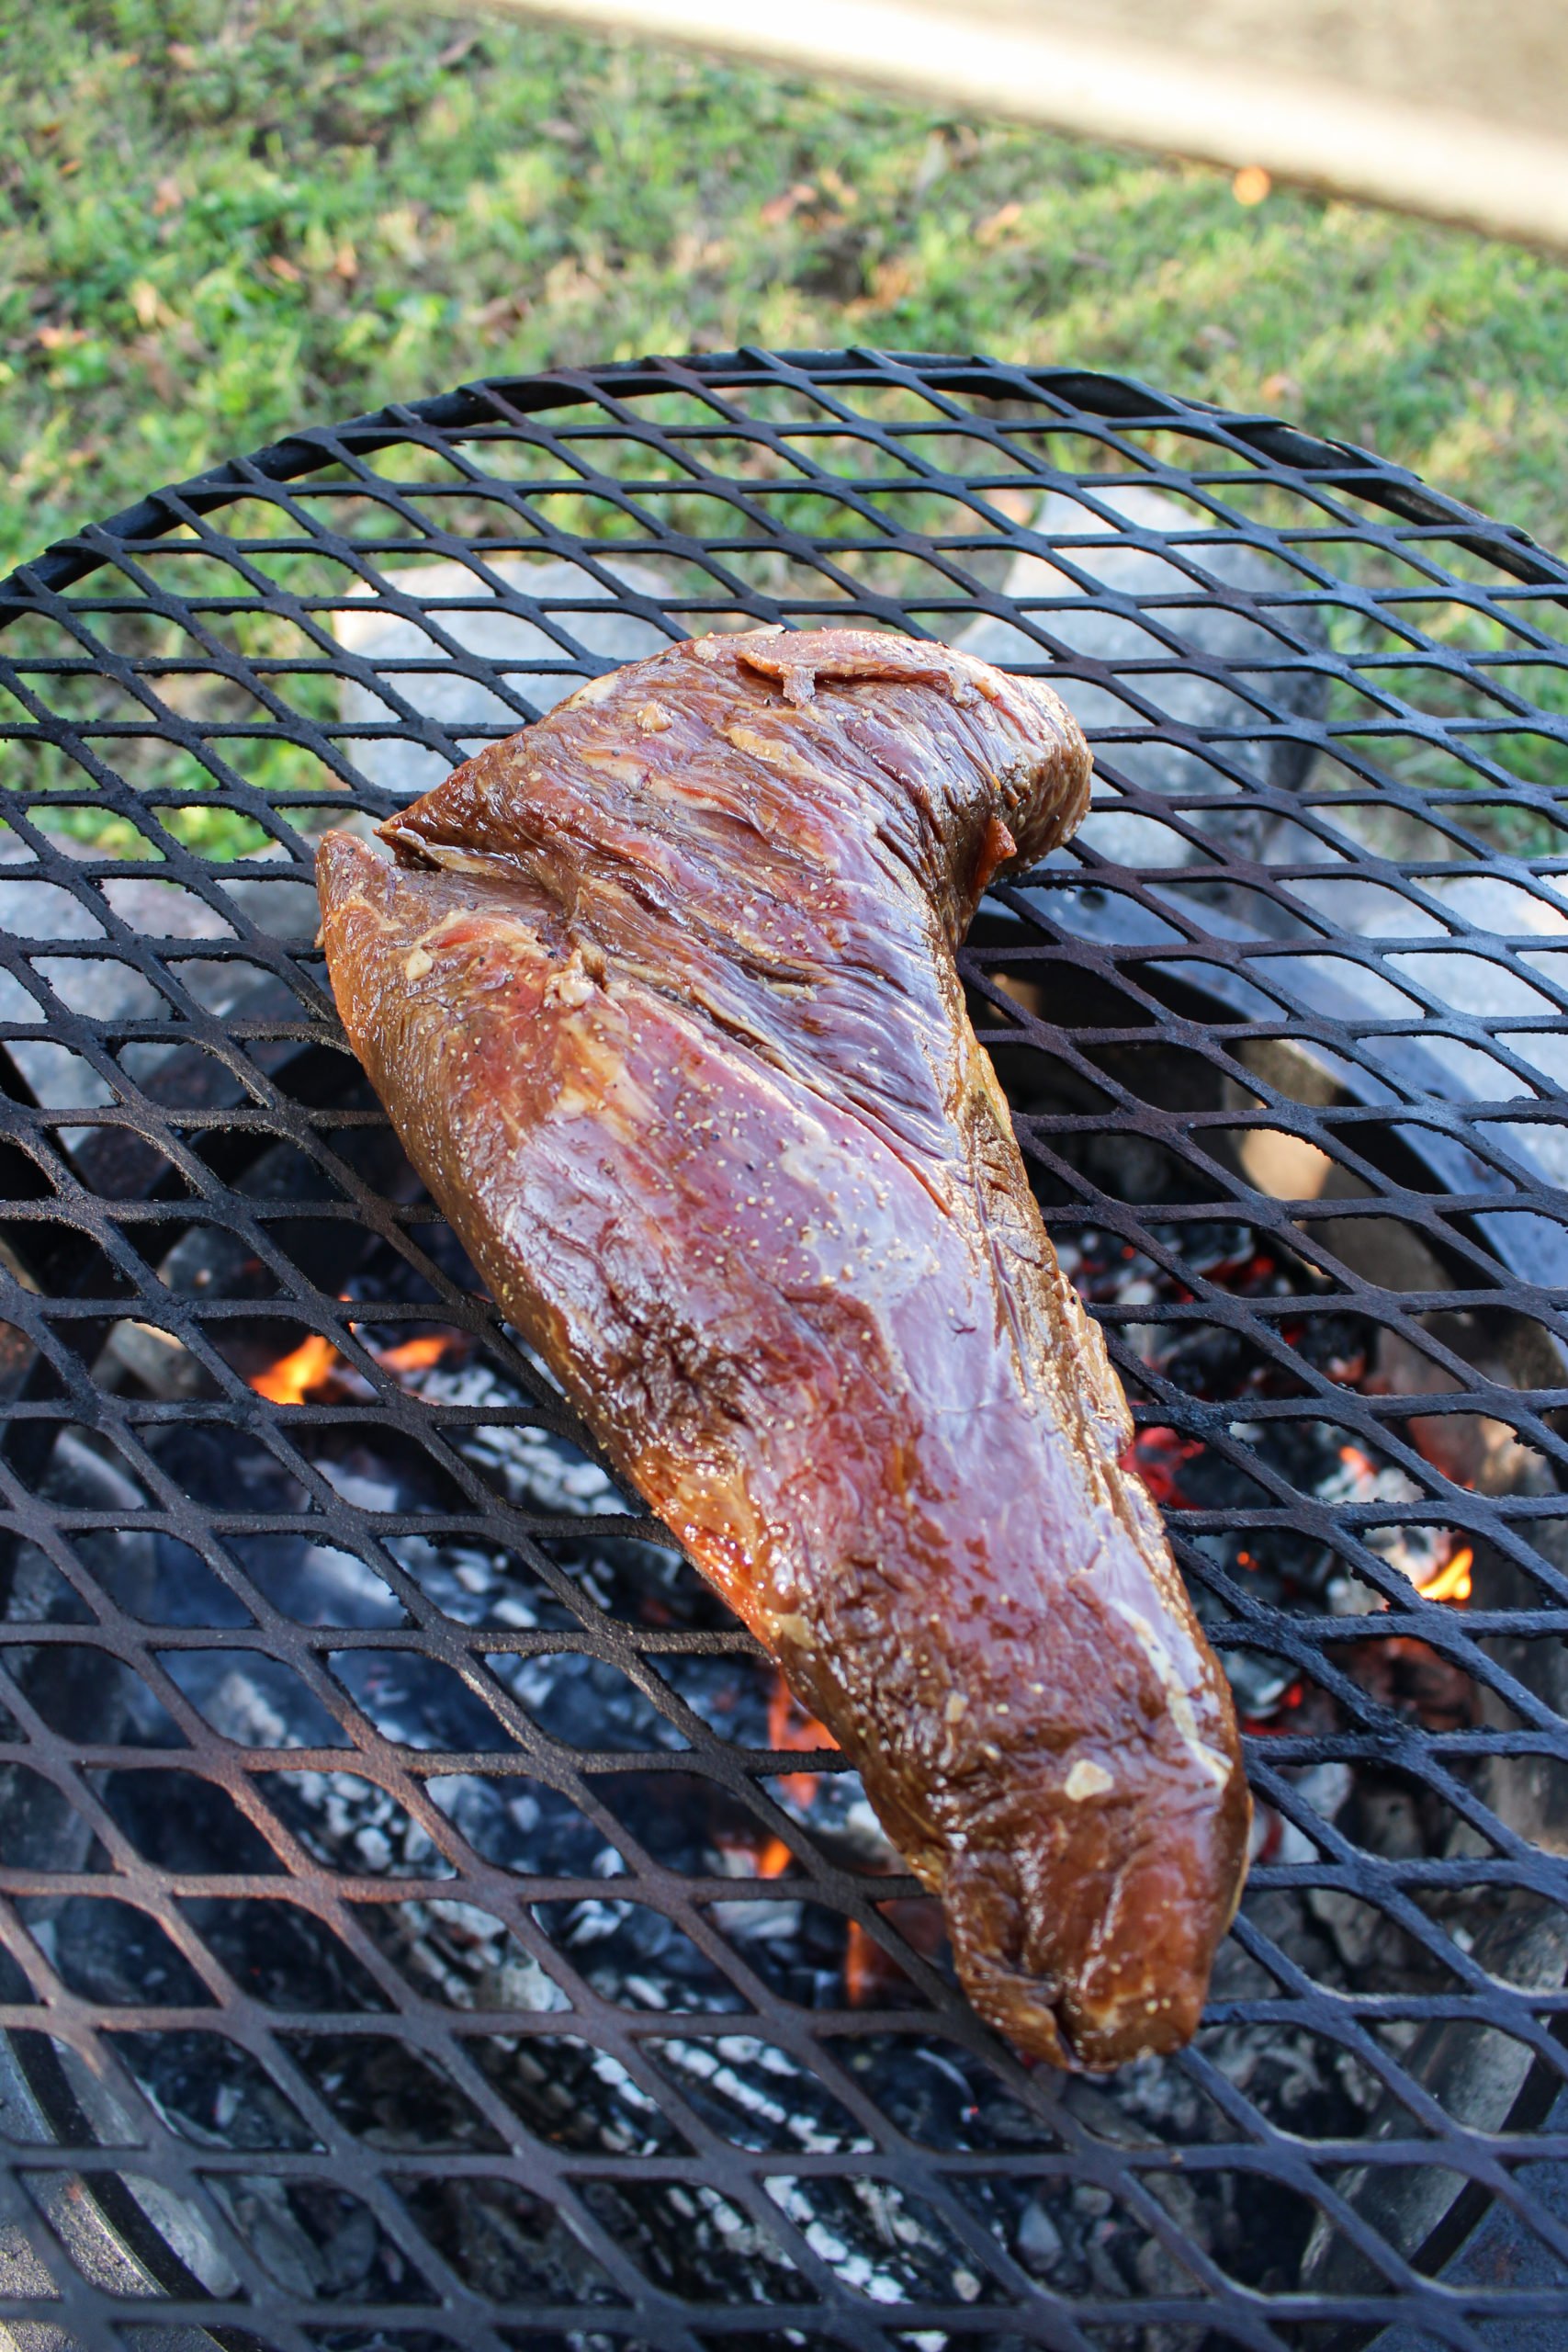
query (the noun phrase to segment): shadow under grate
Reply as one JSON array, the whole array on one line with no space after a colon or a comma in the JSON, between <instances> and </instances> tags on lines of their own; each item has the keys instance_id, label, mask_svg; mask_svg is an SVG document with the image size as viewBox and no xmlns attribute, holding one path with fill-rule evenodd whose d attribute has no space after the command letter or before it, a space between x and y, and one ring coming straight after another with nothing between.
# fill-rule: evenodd
<instances>
[{"instance_id":1,"label":"shadow under grate","mask_svg":"<svg viewBox=\"0 0 1568 2352\"><path fill-rule=\"evenodd\" d=\"M1365 453L1102 378L890 354L741 354L501 381L288 440L69 540L0 588L0 2314L23 2346L533 2347L1562 2347L1567 2256L1568 1511L1565 1508L1568 654L1559 641L1568 567ZM342 1046L313 946L312 842L330 823L369 823L594 673L702 629L838 619L937 635L1057 684L1096 744L1095 809L1074 844L987 902L964 968L1063 1261L1104 1323L1140 1423L1136 1450L1245 1715L1260 1828L1252 1882L1193 2050L1094 2084L1032 2074L978 2028L954 1989L934 1912L881 1838L855 1779L669 1542L598 1464L547 1379L493 1316Z\"/></svg>"}]
</instances>

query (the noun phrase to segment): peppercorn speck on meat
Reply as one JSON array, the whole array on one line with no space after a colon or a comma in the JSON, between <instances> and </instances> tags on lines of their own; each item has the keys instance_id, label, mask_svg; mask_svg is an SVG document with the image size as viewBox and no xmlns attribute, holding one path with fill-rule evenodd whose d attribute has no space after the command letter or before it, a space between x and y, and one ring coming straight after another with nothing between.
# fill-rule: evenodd
<instances>
[{"instance_id":1,"label":"peppercorn speck on meat","mask_svg":"<svg viewBox=\"0 0 1568 2352\"><path fill-rule=\"evenodd\" d=\"M1189 2037L1242 1882L1249 1811L1232 1706L1142 1484L1122 1463L1132 1424L1099 1335L1055 1264L991 1066L968 1025L954 955L987 882L1036 862L1072 831L1088 805L1089 753L1050 690L938 645L850 629L699 639L593 681L525 732L488 749L381 829L392 859L342 833L323 842L318 867L329 971L345 1027L418 1170L513 1324L547 1362L603 1445L847 1751L886 1831L943 1906L958 1973L976 2009L1022 2048L1057 2064L1105 2068Z\"/></svg>"}]
</instances>

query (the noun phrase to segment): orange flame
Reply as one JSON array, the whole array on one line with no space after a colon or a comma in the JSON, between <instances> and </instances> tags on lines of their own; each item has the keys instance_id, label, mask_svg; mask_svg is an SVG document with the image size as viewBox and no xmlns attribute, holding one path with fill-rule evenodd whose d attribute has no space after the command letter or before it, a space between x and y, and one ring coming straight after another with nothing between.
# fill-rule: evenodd
<instances>
[{"instance_id":1,"label":"orange flame","mask_svg":"<svg viewBox=\"0 0 1568 2352\"><path fill-rule=\"evenodd\" d=\"M716 1841L730 1875L773 1880L784 1876L795 1866L795 1858L786 1842L777 1836L769 1836L758 1843L748 1838L727 1837L721 1834Z\"/></svg>"},{"instance_id":2,"label":"orange flame","mask_svg":"<svg viewBox=\"0 0 1568 2352\"><path fill-rule=\"evenodd\" d=\"M769 1713L769 1743L774 1750L837 1749L839 1744L828 1729L803 1710L781 1671L777 1671L770 1702ZM784 1792L801 1808L808 1807L816 1795L819 1775L803 1772L784 1776L779 1784Z\"/></svg>"},{"instance_id":3,"label":"orange flame","mask_svg":"<svg viewBox=\"0 0 1568 2352\"><path fill-rule=\"evenodd\" d=\"M378 1351L378 1362L399 1375L434 1368L447 1355L466 1344L466 1335L446 1330L415 1337Z\"/></svg>"},{"instance_id":4,"label":"orange flame","mask_svg":"<svg viewBox=\"0 0 1568 2352\"><path fill-rule=\"evenodd\" d=\"M790 1868L794 1859L790 1848L781 1838L773 1837L768 1839L758 1857L757 1874L763 1879L773 1879L784 1875Z\"/></svg>"},{"instance_id":5,"label":"orange flame","mask_svg":"<svg viewBox=\"0 0 1568 2352\"><path fill-rule=\"evenodd\" d=\"M849 1920L843 1963L843 1975L847 2002L852 2008L863 2006L874 1990L881 1955L878 1946L856 1920Z\"/></svg>"},{"instance_id":6,"label":"orange flame","mask_svg":"<svg viewBox=\"0 0 1568 2352\"><path fill-rule=\"evenodd\" d=\"M1436 1574L1419 1589L1423 1599L1444 1602L1466 1601L1471 1598L1473 1555L1472 1547L1463 1546L1457 1550Z\"/></svg>"},{"instance_id":7,"label":"orange flame","mask_svg":"<svg viewBox=\"0 0 1568 2352\"><path fill-rule=\"evenodd\" d=\"M343 1363L335 1345L320 1334L310 1334L297 1349L248 1378L254 1392L278 1405L298 1405L305 1402L310 1392L323 1385Z\"/></svg>"},{"instance_id":8,"label":"orange flame","mask_svg":"<svg viewBox=\"0 0 1568 2352\"><path fill-rule=\"evenodd\" d=\"M357 1395L368 1396L372 1390L330 1340L319 1334L310 1334L298 1348L248 1378L253 1390L276 1404L298 1405L329 1384L336 1383ZM449 1355L468 1348L467 1334L445 1329L417 1335L387 1350L372 1351L378 1363L399 1377L431 1368ZM356 1333L367 1345L363 1331Z\"/></svg>"}]
</instances>

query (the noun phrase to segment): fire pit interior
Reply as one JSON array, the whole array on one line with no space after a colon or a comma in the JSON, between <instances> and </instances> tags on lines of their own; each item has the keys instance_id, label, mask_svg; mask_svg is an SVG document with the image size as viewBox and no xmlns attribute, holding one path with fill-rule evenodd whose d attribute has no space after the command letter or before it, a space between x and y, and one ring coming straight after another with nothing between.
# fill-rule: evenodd
<instances>
[{"instance_id":1,"label":"fire pit interior","mask_svg":"<svg viewBox=\"0 0 1568 2352\"><path fill-rule=\"evenodd\" d=\"M0 2317L21 2351L482 2352L937 2352L967 2346L1146 2352L1568 2345L1568 1787L1567 1215L1567 568L1363 453L1100 378L873 354L738 355L492 383L278 445L81 535L0 589ZM367 824L595 673L693 632L849 618L941 637L1057 683L1096 742L1096 809L1072 846L987 901L964 967L1063 1262L1105 1326L1139 1421L1134 1451L1237 1695L1258 1810L1252 1878L1193 2048L1098 2081L1028 2069L977 2025L954 1987L937 1914L885 1841L854 1776L661 1530L605 1474L548 1377L490 1307L340 1041L312 940L311 843L330 823Z\"/></svg>"}]
</instances>

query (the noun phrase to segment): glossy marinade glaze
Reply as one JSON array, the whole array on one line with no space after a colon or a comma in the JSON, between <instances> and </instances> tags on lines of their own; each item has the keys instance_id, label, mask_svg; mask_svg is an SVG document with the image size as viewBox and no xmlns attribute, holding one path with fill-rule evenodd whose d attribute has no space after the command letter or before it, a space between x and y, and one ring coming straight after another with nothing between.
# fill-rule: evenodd
<instances>
[{"instance_id":1,"label":"glossy marinade glaze","mask_svg":"<svg viewBox=\"0 0 1568 2352\"><path fill-rule=\"evenodd\" d=\"M1241 1884L1250 1813L1227 1684L1196 1623L1148 1496L1122 1463L1132 1424L1100 1336L1055 1265L990 1064L968 1025L954 956L986 883L1063 841L1086 808L1090 759L1075 724L1050 691L940 646L847 630L705 638L598 679L524 733L486 751L382 829L397 862L341 833L323 842L318 867L329 971L344 1025L419 1170L508 1317L547 1363L604 1446L848 1752L887 1832L943 1906L959 1974L977 2010L1025 2049L1059 2064L1104 2068L1189 2037Z\"/></svg>"}]
</instances>

